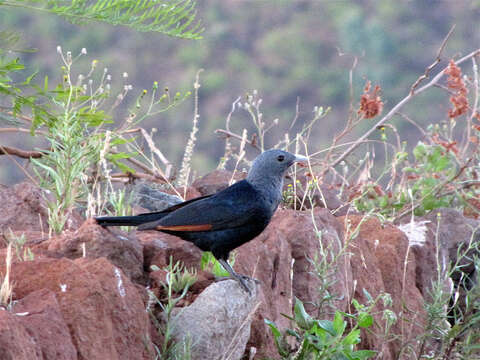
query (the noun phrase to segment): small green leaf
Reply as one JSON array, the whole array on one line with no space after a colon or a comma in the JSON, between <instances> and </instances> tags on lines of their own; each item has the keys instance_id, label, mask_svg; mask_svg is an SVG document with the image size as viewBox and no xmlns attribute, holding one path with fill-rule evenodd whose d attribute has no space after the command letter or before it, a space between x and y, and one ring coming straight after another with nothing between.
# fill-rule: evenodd
<instances>
[{"instance_id":1,"label":"small green leaf","mask_svg":"<svg viewBox=\"0 0 480 360\"><path fill-rule=\"evenodd\" d=\"M343 334L344 331L346 326L346 323L342 314L338 311L336 311L334 316L333 325L335 332L334 336L338 334Z\"/></svg>"},{"instance_id":2,"label":"small green leaf","mask_svg":"<svg viewBox=\"0 0 480 360\"><path fill-rule=\"evenodd\" d=\"M426 149L424 144L420 142L413 150L413 153L418 162L418 160L421 158L426 155Z\"/></svg>"},{"instance_id":3,"label":"small green leaf","mask_svg":"<svg viewBox=\"0 0 480 360\"><path fill-rule=\"evenodd\" d=\"M295 304L294 309L295 321L299 327L306 330L310 329L313 324L313 321L311 317L305 310L303 303L297 298L295 298Z\"/></svg>"},{"instance_id":4,"label":"small green leaf","mask_svg":"<svg viewBox=\"0 0 480 360\"><path fill-rule=\"evenodd\" d=\"M211 254L210 252L204 252L202 253L201 262L201 268L202 270L206 270L209 262L210 262L210 258Z\"/></svg>"},{"instance_id":5,"label":"small green leaf","mask_svg":"<svg viewBox=\"0 0 480 360\"><path fill-rule=\"evenodd\" d=\"M26 78L26 80L21 84L24 85L29 85L30 83L35 77L38 73L38 70L36 71Z\"/></svg>"},{"instance_id":6,"label":"small green leaf","mask_svg":"<svg viewBox=\"0 0 480 360\"><path fill-rule=\"evenodd\" d=\"M389 205L389 201L388 196L384 195L384 196L379 197L379 205L381 208L385 208Z\"/></svg>"},{"instance_id":7,"label":"small green leaf","mask_svg":"<svg viewBox=\"0 0 480 360\"><path fill-rule=\"evenodd\" d=\"M352 303L357 311L359 311L363 309L363 305L360 304L356 299L352 299Z\"/></svg>"},{"instance_id":8,"label":"small green leaf","mask_svg":"<svg viewBox=\"0 0 480 360\"><path fill-rule=\"evenodd\" d=\"M267 319L264 319L264 321L270 328L275 338L278 338L282 336L281 332L280 331L277 327L275 323Z\"/></svg>"},{"instance_id":9,"label":"small green leaf","mask_svg":"<svg viewBox=\"0 0 480 360\"><path fill-rule=\"evenodd\" d=\"M136 172L134 169L121 162L114 159L112 159L112 161L122 172L127 173L135 174Z\"/></svg>"},{"instance_id":10,"label":"small green leaf","mask_svg":"<svg viewBox=\"0 0 480 360\"><path fill-rule=\"evenodd\" d=\"M338 332L333 322L328 320L318 320L317 319L316 324L319 328L324 330L332 336L335 336L340 333L343 332L342 325L337 325L339 330Z\"/></svg>"},{"instance_id":11,"label":"small green leaf","mask_svg":"<svg viewBox=\"0 0 480 360\"><path fill-rule=\"evenodd\" d=\"M364 288L362 289L363 293L367 299L369 303L370 302L373 302L373 299L369 292Z\"/></svg>"},{"instance_id":12,"label":"small green leaf","mask_svg":"<svg viewBox=\"0 0 480 360\"><path fill-rule=\"evenodd\" d=\"M349 355L355 360L363 360L368 359L376 355L377 353L376 351L368 350L360 350L353 352Z\"/></svg>"},{"instance_id":13,"label":"small green leaf","mask_svg":"<svg viewBox=\"0 0 480 360\"><path fill-rule=\"evenodd\" d=\"M352 331L342 340L342 344L347 345L352 345L356 344L360 342L360 331L361 330L357 329Z\"/></svg>"},{"instance_id":14,"label":"small green leaf","mask_svg":"<svg viewBox=\"0 0 480 360\"><path fill-rule=\"evenodd\" d=\"M363 328L365 328L369 327L373 325L373 316L365 312L362 312L358 314L358 325Z\"/></svg>"},{"instance_id":15,"label":"small green leaf","mask_svg":"<svg viewBox=\"0 0 480 360\"><path fill-rule=\"evenodd\" d=\"M301 340L301 336L295 331L290 329L287 329L285 330L286 334L287 334L294 337L298 340Z\"/></svg>"}]
</instances>

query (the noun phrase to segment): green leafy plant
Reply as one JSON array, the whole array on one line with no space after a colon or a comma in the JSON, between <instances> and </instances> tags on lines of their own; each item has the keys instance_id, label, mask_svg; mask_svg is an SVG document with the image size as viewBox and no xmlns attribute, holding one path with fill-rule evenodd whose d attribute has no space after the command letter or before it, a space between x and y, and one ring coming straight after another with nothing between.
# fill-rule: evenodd
<instances>
[{"instance_id":1,"label":"green leafy plant","mask_svg":"<svg viewBox=\"0 0 480 360\"><path fill-rule=\"evenodd\" d=\"M480 322L480 278L476 275L480 269L480 243L476 240L478 228L472 230L471 238L468 244L458 247L456 255L456 262L449 264L443 263L439 253L437 253L436 279L433 281L428 294L429 300L425 302L425 308L427 315L424 332L420 340L420 349L417 360L426 355L428 345L435 341L438 345L433 352L433 358L446 360L454 357L461 359L473 359L478 356L480 336L479 326ZM444 284L454 278L454 293L448 290ZM437 227L440 223L441 216L437 217ZM472 270L465 271L467 265L472 267ZM440 248L438 242L435 247Z\"/></svg>"},{"instance_id":2,"label":"green leafy plant","mask_svg":"<svg viewBox=\"0 0 480 360\"><path fill-rule=\"evenodd\" d=\"M34 259L34 255L32 251L26 244L26 237L24 233L20 235L15 235L9 228L9 233L4 233L3 236L6 240L7 246L11 246L15 249L15 253L19 261L30 261Z\"/></svg>"},{"instance_id":3,"label":"green leafy plant","mask_svg":"<svg viewBox=\"0 0 480 360\"><path fill-rule=\"evenodd\" d=\"M30 126L31 135L44 137L49 143L49 148L31 152L27 152L2 148L3 153L19 154L32 160L34 171L39 185L49 193L45 197L47 202L50 230L58 233L63 229L72 211L79 208L87 208L90 215L100 213L105 206L113 206L120 210L125 197L112 198L109 194L116 192L112 184L111 168L117 168L133 177L136 170L125 163L130 160L144 169L148 167L132 159L138 149L132 145L135 133L143 130L136 128L133 133L131 129L148 117L161 113L185 100L190 95L177 93L172 99L167 92L158 96L158 83L154 82L151 93L144 89L138 97L134 108L129 111L129 116L124 123L114 124L109 114L120 104L133 88L127 83L116 94L111 87L111 75L106 68L99 74L97 60L93 60L87 73L74 74L74 64L88 53L83 48L76 57L70 51L64 52L59 46L57 50L62 60L62 82L51 89L49 78L45 76L41 87L32 83L33 75L19 85L12 81L9 75L24 68L17 59L8 61L3 58L0 64L0 92L7 94L12 101L12 108L2 108L0 112ZM19 95L28 90L21 89L20 85L34 91L29 96ZM29 132L20 124L15 124L18 132ZM163 175L158 167L150 173ZM124 73L123 79L127 80L128 74ZM117 149L124 145L124 151ZM41 108L35 104L42 102Z\"/></svg>"},{"instance_id":4,"label":"green leafy plant","mask_svg":"<svg viewBox=\"0 0 480 360\"><path fill-rule=\"evenodd\" d=\"M452 181L456 175L458 170L458 164L452 154L439 145L430 145L420 142L412 151L414 158L413 163L407 163L408 154L403 151L396 154L397 160L408 166L403 167L403 172L405 179L403 183L399 185L392 191L385 193L375 183L369 183L364 187L362 195L353 202L359 211L376 211L386 216L393 216L410 204L412 200L418 201L414 211L415 216L421 216L434 209L451 205L453 201L456 197L455 193L448 193L442 196L438 196L439 190Z\"/></svg>"},{"instance_id":5,"label":"green leafy plant","mask_svg":"<svg viewBox=\"0 0 480 360\"><path fill-rule=\"evenodd\" d=\"M294 323L295 327L281 332L273 322L265 320L273 334L279 355L284 359L296 359L300 360L307 359L353 359L357 360L368 359L376 355L376 351L364 350L356 350L354 346L360 342L360 329L372 327L373 321L373 317L358 304L358 312L354 315L349 315L336 310L333 321L327 320L320 320L313 318L306 312L303 304L299 299L295 299L294 313L294 317L289 319ZM355 325L349 330L347 330L347 323L344 316L348 316ZM297 346L292 348L287 340L288 337L293 337L296 342Z\"/></svg>"},{"instance_id":6,"label":"green leafy plant","mask_svg":"<svg viewBox=\"0 0 480 360\"><path fill-rule=\"evenodd\" d=\"M93 21L97 21L115 25L127 26L141 32L159 32L171 36L189 39L199 39L203 29L201 23L195 19L196 15L195 2L190 0L178 0L162 1L149 0L145 1L135 0L98 0L90 1L86 0L74 1L33 1L7 0L0 2L0 6L25 8L58 15L75 24L86 24Z\"/></svg>"},{"instance_id":7,"label":"green leafy plant","mask_svg":"<svg viewBox=\"0 0 480 360\"><path fill-rule=\"evenodd\" d=\"M189 287L195 282L196 277L190 273L177 261L174 265L171 257L169 265L163 269L167 272L166 282L162 284L165 295L165 299L159 299L151 292L149 292L150 299L149 303L156 303L160 308L162 313L161 316L162 320L159 320L151 308L148 309L156 328L163 337L163 341L160 346L156 346L156 359L183 359L187 360L191 358L191 344L188 339L180 343L173 342L174 317L175 317L173 310L180 300L186 297ZM175 298L174 294L181 294Z\"/></svg>"},{"instance_id":8,"label":"green leafy plant","mask_svg":"<svg viewBox=\"0 0 480 360\"><path fill-rule=\"evenodd\" d=\"M174 258L170 257L169 265L164 269L167 273L167 283L175 293L183 293L184 289L192 286L197 280L197 272L194 268L190 270L186 268L184 264L179 261L173 264L173 259ZM151 269L155 271L160 269L156 265L152 265ZM166 287L164 283L165 290L169 290Z\"/></svg>"},{"instance_id":9,"label":"green leafy plant","mask_svg":"<svg viewBox=\"0 0 480 360\"><path fill-rule=\"evenodd\" d=\"M213 273L217 277L221 278L222 277L230 277L230 275L223 267L213 255L211 252L203 252L201 259L201 269ZM230 254L229 264L233 267L235 262L235 251L232 251Z\"/></svg>"}]
</instances>

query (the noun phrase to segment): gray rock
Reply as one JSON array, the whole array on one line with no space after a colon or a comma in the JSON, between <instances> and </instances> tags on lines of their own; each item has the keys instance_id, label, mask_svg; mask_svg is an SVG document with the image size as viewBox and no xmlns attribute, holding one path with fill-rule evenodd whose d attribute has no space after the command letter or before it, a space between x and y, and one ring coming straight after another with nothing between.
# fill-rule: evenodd
<instances>
[{"instance_id":1,"label":"gray rock","mask_svg":"<svg viewBox=\"0 0 480 360\"><path fill-rule=\"evenodd\" d=\"M250 335L250 328L254 313L260 304L258 289L253 281L248 281L249 286L252 290L252 295L247 294L235 280L230 279L215 283L206 288L190 306L180 309L173 319L174 337L177 342L188 340L192 345L192 359L202 360L207 359L214 360L221 359L238 360L242 358Z\"/></svg>"},{"instance_id":2,"label":"gray rock","mask_svg":"<svg viewBox=\"0 0 480 360\"><path fill-rule=\"evenodd\" d=\"M480 253L474 249L470 249L464 256L458 259L459 250L462 255L468 248L470 243L473 244L480 242L480 221L465 217L458 211L450 208L442 208L435 211L424 217L431 221L429 228L432 237L432 241L435 241L435 234L437 230L437 213L441 216L438 222L438 241L445 256L453 264L458 263L461 267L461 271L467 275L473 273L475 269L473 260L473 255L480 256ZM460 271L452 274L452 279L455 283L460 279L461 275Z\"/></svg>"},{"instance_id":3,"label":"gray rock","mask_svg":"<svg viewBox=\"0 0 480 360\"><path fill-rule=\"evenodd\" d=\"M132 190L132 203L140 206L151 211L161 211L169 207L177 204L183 201L179 196L168 194L152 187L142 182L134 186Z\"/></svg>"},{"instance_id":4,"label":"gray rock","mask_svg":"<svg viewBox=\"0 0 480 360\"><path fill-rule=\"evenodd\" d=\"M472 259L476 252L472 249L468 252L467 256L457 259L459 248L463 254L472 240L473 243L480 241L480 221L464 217L461 213L453 209L447 208L442 208L433 211L425 217L418 219L422 223L426 225L425 240L417 243L410 242L417 261L417 285L426 299L429 299L432 281L436 280L438 276L437 267L440 266L444 272L449 263L454 264L458 261L458 264L462 266L461 270L452 274L453 283L456 285L462 276L462 274L468 276L474 275L474 265ZM446 282L444 286L448 291L452 291L452 284ZM477 252L476 256L480 256Z\"/></svg>"}]
</instances>

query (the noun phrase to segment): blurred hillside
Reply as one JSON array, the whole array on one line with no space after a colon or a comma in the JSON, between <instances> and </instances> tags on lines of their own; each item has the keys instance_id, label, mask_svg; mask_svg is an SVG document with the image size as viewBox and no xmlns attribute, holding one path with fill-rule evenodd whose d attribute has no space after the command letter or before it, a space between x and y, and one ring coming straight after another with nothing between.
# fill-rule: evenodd
<instances>
[{"instance_id":1,"label":"blurred hillside","mask_svg":"<svg viewBox=\"0 0 480 360\"><path fill-rule=\"evenodd\" d=\"M163 87L167 86L172 92L191 90L196 71L202 67L200 98L200 128L193 167L202 174L212 169L223 152L223 141L213 134L214 129L223 127L234 99L256 88L263 99L263 109L266 120L280 119L280 125L267 134L267 147L275 144L289 125L295 114L296 100L300 97L300 112L296 127L300 127L311 118L314 105L331 106L333 110L312 133L312 149L320 149L326 146L348 116L349 104L349 71L356 56L359 62L354 72L355 107L366 78L381 86L386 110L407 94L412 83L433 60L440 44L452 25L456 23L456 29L445 50L445 59L475 49L480 43L480 1L349 1L292 1L202 0L197 3L198 17L202 19L206 29L200 41L171 39L160 34L138 33L129 29L98 24L75 26L55 16L4 7L0 8L0 30L21 29L24 47L38 48L36 53L21 55L29 68L58 81L60 64L56 50L57 44L77 54L85 46L91 59L98 59L120 82L123 71L129 74L128 80L134 87L130 102L144 89L149 89L155 80ZM145 126L158 128L156 140L159 147L176 165L180 162L192 123L193 101L192 97L180 106L149 121ZM445 119L448 107L447 95L440 90L433 90L412 102L404 111L420 123ZM8 165L10 170L0 172L0 183L13 183L23 176L7 159L0 159L0 169ZM232 128L239 131L244 127L252 128L247 116L239 110L232 119ZM396 123L404 137L415 143L418 138L415 129L396 118ZM16 144L26 139L14 139L0 138L6 144Z\"/></svg>"}]
</instances>

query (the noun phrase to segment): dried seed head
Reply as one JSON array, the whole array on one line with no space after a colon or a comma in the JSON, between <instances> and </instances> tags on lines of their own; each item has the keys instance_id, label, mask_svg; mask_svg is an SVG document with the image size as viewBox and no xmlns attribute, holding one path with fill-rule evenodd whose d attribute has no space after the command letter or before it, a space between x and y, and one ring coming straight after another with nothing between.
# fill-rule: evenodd
<instances>
[{"instance_id":1,"label":"dried seed head","mask_svg":"<svg viewBox=\"0 0 480 360\"><path fill-rule=\"evenodd\" d=\"M376 85L373 91L374 92L370 92L371 88L371 82L367 81L362 95L360 101L360 106L357 113L367 119L372 118L382 113L383 107L383 103L380 96L381 89L380 86Z\"/></svg>"}]
</instances>

